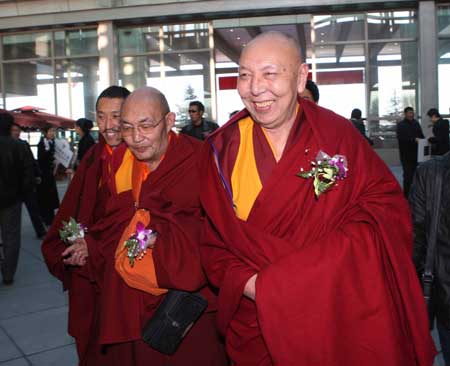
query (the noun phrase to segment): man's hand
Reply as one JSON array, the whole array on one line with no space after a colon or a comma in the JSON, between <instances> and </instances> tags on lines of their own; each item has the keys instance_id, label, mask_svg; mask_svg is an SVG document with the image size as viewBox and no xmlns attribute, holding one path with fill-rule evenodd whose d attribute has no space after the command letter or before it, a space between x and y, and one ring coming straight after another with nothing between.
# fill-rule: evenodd
<instances>
[{"instance_id":1,"label":"man's hand","mask_svg":"<svg viewBox=\"0 0 450 366\"><path fill-rule=\"evenodd\" d=\"M244 295L253 300L255 300L256 292L256 287L255 285L257 277L257 274L255 274L248 280L244 288Z\"/></svg>"},{"instance_id":2,"label":"man's hand","mask_svg":"<svg viewBox=\"0 0 450 366\"><path fill-rule=\"evenodd\" d=\"M82 266L86 263L86 259L89 255L86 241L83 239L78 239L73 242L73 244L64 250L62 254L63 259L63 263L66 265L78 266Z\"/></svg>"}]
</instances>

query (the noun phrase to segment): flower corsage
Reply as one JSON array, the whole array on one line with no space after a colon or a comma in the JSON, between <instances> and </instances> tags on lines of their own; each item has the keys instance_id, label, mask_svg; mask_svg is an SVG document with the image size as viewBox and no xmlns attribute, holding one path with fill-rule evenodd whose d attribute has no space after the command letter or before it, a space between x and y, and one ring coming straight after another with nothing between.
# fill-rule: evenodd
<instances>
[{"instance_id":1,"label":"flower corsage","mask_svg":"<svg viewBox=\"0 0 450 366\"><path fill-rule=\"evenodd\" d=\"M314 191L317 198L323 193L335 185L336 181L346 179L348 170L346 157L342 155L335 155L331 157L323 151L319 151L316 157L316 160L311 162L312 169L308 171L301 170L297 175L305 179L313 178Z\"/></svg>"},{"instance_id":2,"label":"flower corsage","mask_svg":"<svg viewBox=\"0 0 450 366\"><path fill-rule=\"evenodd\" d=\"M77 223L73 217L70 217L69 221L67 222L62 221L62 227L59 231L59 234L62 241L68 246L72 245L75 240L82 238L84 238L84 235L87 230L87 228L80 223Z\"/></svg>"},{"instance_id":3,"label":"flower corsage","mask_svg":"<svg viewBox=\"0 0 450 366\"><path fill-rule=\"evenodd\" d=\"M127 258L128 256L130 266L133 267L136 259L141 260L146 253L151 240L157 235L157 232L150 229L145 229L143 222L138 222L136 225L136 231L130 238L125 241L124 246L127 250Z\"/></svg>"}]
</instances>

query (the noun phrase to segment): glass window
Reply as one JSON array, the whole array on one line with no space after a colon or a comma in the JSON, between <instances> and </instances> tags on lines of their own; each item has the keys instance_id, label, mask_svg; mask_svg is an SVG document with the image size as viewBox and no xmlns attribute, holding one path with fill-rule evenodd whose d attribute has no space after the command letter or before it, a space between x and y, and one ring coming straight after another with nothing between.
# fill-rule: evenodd
<instances>
[{"instance_id":1,"label":"glass window","mask_svg":"<svg viewBox=\"0 0 450 366\"><path fill-rule=\"evenodd\" d=\"M5 78L6 110L9 110L25 106L32 106L42 108L49 113L55 113L54 103L53 70L51 61L46 61L37 61L14 63L7 63L3 65Z\"/></svg>"},{"instance_id":2,"label":"glass window","mask_svg":"<svg viewBox=\"0 0 450 366\"><path fill-rule=\"evenodd\" d=\"M137 53L154 52L160 52L160 43L159 38L160 27L152 26L154 27L130 28L123 28L118 30L118 39L119 49L120 55L132 55Z\"/></svg>"},{"instance_id":3,"label":"glass window","mask_svg":"<svg viewBox=\"0 0 450 366\"><path fill-rule=\"evenodd\" d=\"M164 51L171 51L192 50L196 49L209 48L209 40L208 25L205 23L200 23L198 24L187 24L163 26Z\"/></svg>"},{"instance_id":4,"label":"glass window","mask_svg":"<svg viewBox=\"0 0 450 366\"><path fill-rule=\"evenodd\" d=\"M400 43L375 43L369 45L369 68L370 72L369 79L370 80L369 89L370 106L369 111L374 120L371 122L370 131L372 136L382 136L383 147L396 147L396 139L395 134L396 122L402 118L404 108L410 106L416 109L417 67L417 46L416 42L402 42Z\"/></svg>"},{"instance_id":5,"label":"glass window","mask_svg":"<svg viewBox=\"0 0 450 366\"><path fill-rule=\"evenodd\" d=\"M415 38L417 35L417 26L416 13L413 11L396 11L394 12L383 12L369 13L367 14L368 30L368 38L372 40L381 39Z\"/></svg>"},{"instance_id":6,"label":"glass window","mask_svg":"<svg viewBox=\"0 0 450 366\"><path fill-rule=\"evenodd\" d=\"M56 56L68 56L91 55L98 55L97 34L97 29L76 29L74 30L59 31L55 32L55 52Z\"/></svg>"},{"instance_id":7,"label":"glass window","mask_svg":"<svg viewBox=\"0 0 450 366\"><path fill-rule=\"evenodd\" d=\"M349 15L329 15L313 16L316 41L316 43L324 43L345 41L359 41L365 39L364 28L364 14L351 14Z\"/></svg>"},{"instance_id":8,"label":"glass window","mask_svg":"<svg viewBox=\"0 0 450 366\"><path fill-rule=\"evenodd\" d=\"M443 39L439 41L438 60L438 80L439 102L439 111L443 114L450 114L450 82L449 84L450 76L450 38L448 39Z\"/></svg>"},{"instance_id":9,"label":"glass window","mask_svg":"<svg viewBox=\"0 0 450 366\"><path fill-rule=\"evenodd\" d=\"M437 16L438 22L438 36L441 37L450 37L450 6L443 6L438 8Z\"/></svg>"},{"instance_id":10,"label":"glass window","mask_svg":"<svg viewBox=\"0 0 450 366\"><path fill-rule=\"evenodd\" d=\"M51 56L51 33L25 33L27 34L8 35L3 37L3 56L5 60L20 59L32 58L49 57Z\"/></svg>"},{"instance_id":11,"label":"glass window","mask_svg":"<svg viewBox=\"0 0 450 366\"><path fill-rule=\"evenodd\" d=\"M98 58L94 57L90 58L85 58L66 60L58 60L56 64L56 74L55 78L57 91L58 115L74 119L82 118L83 117L95 120L95 104L98 93Z\"/></svg>"},{"instance_id":12,"label":"glass window","mask_svg":"<svg viewBox=\"0 0 450 366\"><path fill-rule=\"evenodd\" d=\"M334 111L339 114L350 118L351 111L355 108L360 108L364 116L366 115L365 70L365 64L366 60L363 44L353 44L341 45L320 46L316 47L316 82L318 86L320 95L319 104Z\"/></svg>"},{"instance_id":13,"label":"glass window","mask_svg":"<svg viewBox=\"0 0 450 366\"><path fill-rule=\"evenodd\" d=\"M171 110L177 114L176 127L181 127L188 123L188 105L190 100L200 100L205 106L205 118L211 118L211 97L209 65L210 54L208 50L204 52L191 52L163 54L143 56L127 56L121 58L120 69L120 83L131 90L144 86L152 86L164 93L169 103Z\"/></svg>"},{"instance_id":14,"label":"glass window","mask_svg":"<svg viewBox=\"0 0 450 366\"><path fill-rule=\"evenodd\" d=\"M120 84L132 91L136 89L147 85L147 80L150 78L160 78L162 70L160 62L160 55L138 56L128 56L120 58L120 70L119 74Z\"/></svg>"}]
</instances>

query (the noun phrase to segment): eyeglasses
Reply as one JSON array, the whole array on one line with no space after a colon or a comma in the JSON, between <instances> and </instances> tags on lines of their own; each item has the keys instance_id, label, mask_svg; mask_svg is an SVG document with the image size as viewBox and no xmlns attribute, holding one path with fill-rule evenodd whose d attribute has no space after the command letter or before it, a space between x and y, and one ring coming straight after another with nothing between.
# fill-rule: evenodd
<instances>
[{"instance_id":1,"label":"eyeglasses","mask_svg":"<svg viewBox=\"0 0 450 366\"><path fill-rule=\"evenodd\" d=\"M189 113L197 113L200 111L198 110L188 110Z\"/></svg>"},{"instance_id":2,"label":"eyeglasses","mask_svg":"<svg viewBox=\"0 0 450 366\"><path fill-rule=\"evenodd\" d=\"M155 123L143 122L145 123L140 124L135 127L129 124L125 124L122 122L121 126L121 130L122 136L127 137L133 135L135 128L136 128L140 135L147 135L151 134L154 130L165 118L165 116L163 116L160 120Z\"/></svg>"}]
</instances>

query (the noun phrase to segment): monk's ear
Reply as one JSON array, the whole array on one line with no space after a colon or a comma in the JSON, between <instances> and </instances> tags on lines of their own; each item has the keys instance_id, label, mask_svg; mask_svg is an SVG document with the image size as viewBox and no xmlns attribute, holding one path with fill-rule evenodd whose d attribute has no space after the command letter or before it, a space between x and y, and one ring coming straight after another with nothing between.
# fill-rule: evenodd
<instances>
[{"instance_id":1,"label":"monk's ear","mask_svg":"<svg viewBox=\"0 0 450 366\"><path fill-rule=\"evenodd\" d=\"M168 132L174 127L176 118L176 114L174 112L170 112L165 115L166 128L167 132Z\"/></svg>"},{"instance_id":2,"label":"monk's ear","mask_svg":"<svg viewBox=\"0 0 450 366\"><path fill-rule=\"evenodd\" d=\"M299 66L298 75L298 94L301 94L305 89L305 87L308 77L309 68L307 64L303 63Z\"/></svg>"}]
</instances>

